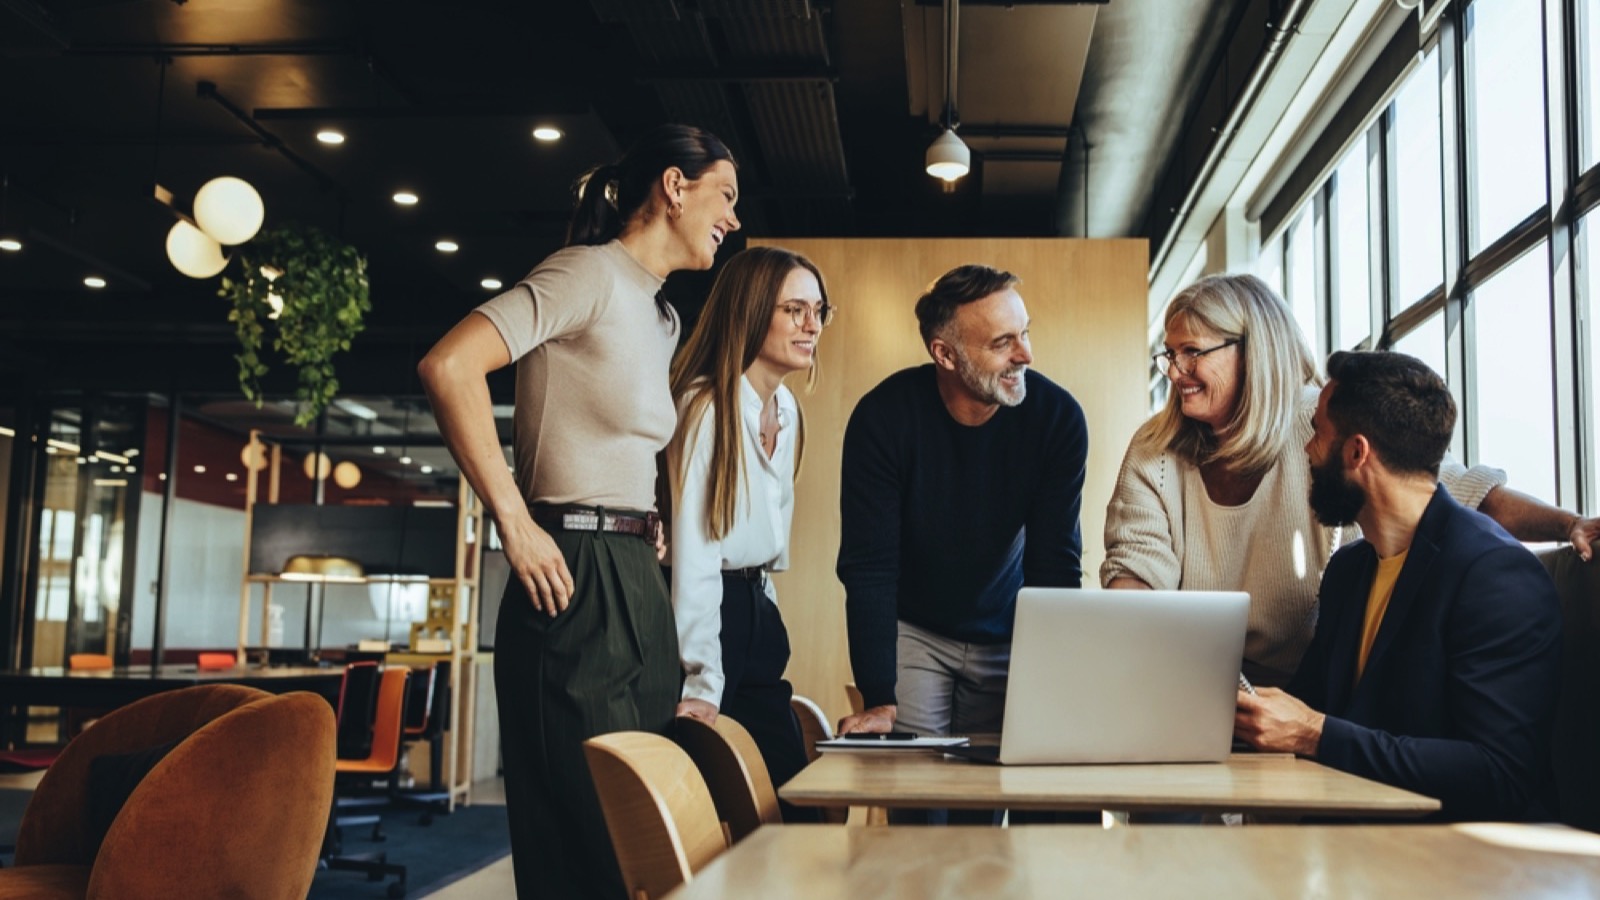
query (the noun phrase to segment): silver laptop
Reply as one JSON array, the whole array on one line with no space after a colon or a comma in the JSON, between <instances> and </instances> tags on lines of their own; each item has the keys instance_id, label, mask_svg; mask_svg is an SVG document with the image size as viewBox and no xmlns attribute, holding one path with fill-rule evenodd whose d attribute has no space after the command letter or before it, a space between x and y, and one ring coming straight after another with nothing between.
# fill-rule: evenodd
<instances>
[{"instance_id":1,"label":"silver laptop","mask_svg":"<svg viewBox=\"0 0 1600 900\"><path fill-rule=\"evenodd\" d=\"M997 761L1004 764L1207 762L1224 760L1230 752L1239 667L1245 638L1249 596L1242 592L1165 591L1025 588L1018 595L1002 736Z\"/></svg>"}]
</instances>

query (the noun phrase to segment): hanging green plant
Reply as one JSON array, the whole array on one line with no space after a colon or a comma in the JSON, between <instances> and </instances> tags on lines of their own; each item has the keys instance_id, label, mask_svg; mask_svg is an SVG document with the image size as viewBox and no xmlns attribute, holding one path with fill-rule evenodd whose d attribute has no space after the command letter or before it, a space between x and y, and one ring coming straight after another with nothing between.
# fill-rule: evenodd
<instances>
[{"instance_id":1,"label":"hanging green plant","mask_svg":"<svg viewBox=\"0 0 1600 900\"><path fill-rule=\"evenodd\" d=\"M239 365L239 382L244 395L260 406L263 400L260 381L269 371L263 348L270 330L272 349L298 371L296 425L311 425L337 394L339 385L331 358L338 352L350 349L352 338L363 330L364 315L371 309L365 259L353 248L310 226L284 226L260 233L236 251L243 270L238 278L224 277L218 295L233 304L227 319L234 324L241 350L235 357Z\"/></svg>"}]
</instances>

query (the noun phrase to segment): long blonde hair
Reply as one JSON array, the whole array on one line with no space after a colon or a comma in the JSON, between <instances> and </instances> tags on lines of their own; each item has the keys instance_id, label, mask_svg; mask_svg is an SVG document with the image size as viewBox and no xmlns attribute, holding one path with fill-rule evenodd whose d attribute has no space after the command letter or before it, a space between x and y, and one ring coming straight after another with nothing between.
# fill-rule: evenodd
<instances>
[{"instance_id":1,"label":"long blonde hair","mask_svg":"<svg viewBox=\"0 0 1600 900\"><path fill-rule=\"evenodd\" d=\"M1311 352L1286 303L1262 280L1251 274L1206 276L1185 289L1170 302L1165 318L1165 328L1169 333L1179 324L1213 333L1225 340L1236 340L1242 371L1236 408L1219 430L1183 416L1179 392L1170 391L1165 407L1142 426L1135 439L1148 452L1171 451L1193 464L1218 463L1248 475L1267 471L1295 438L1303 388L1323 383Z\"/></svg>"},{"instance_id":2,"label":"long blonde hair","mask_svg":"<svg viewBox=\"0 0 1600 900\"><path fill-rule=\"evenodd\" d=\"M771 326L784 281L798 267L815 275L825 305L828 299L820 270L802 255L777 247L756 247L743 250L728 261L717 276L695 328L672 365L670 376L671 393L680 406L679 422L665 453L674 508L682 490L683 466L708 405L713 406L712 451L704 529L709 538L721 540L733 524L745 463L741 449L741 377L756 359ZM796 473L804 450L804 416L797 423ZM814 354L807 380L808 387L814 383L817 371Z\"/></svg>"}]
</instances>

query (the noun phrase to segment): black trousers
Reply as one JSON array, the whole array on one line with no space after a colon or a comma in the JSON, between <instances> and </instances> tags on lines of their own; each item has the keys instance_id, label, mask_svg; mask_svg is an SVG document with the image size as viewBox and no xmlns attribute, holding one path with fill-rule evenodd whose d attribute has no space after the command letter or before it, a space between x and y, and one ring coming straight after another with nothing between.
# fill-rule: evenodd
<instances>
[{"instance_id":1,"label":"black trousers","mask_svg":"<svg viewBox=\"0 0 1600 900\"><path fill-rule=\"evenodd\" d=\"M787 631L778 609L764 592L762 582L736 573L723 573L721 648L725 683L720 713L731 717L750 732L761 753L775 788L784 785L808 763L799 723L791 707L792 687L783 677L791 653ZM785 822L815 822L821 820L815 810L803 810L780 802Z\"/></svg>"},{"instance_id":2,"label":"black trousers","mask_svg":"<svg viewBox=\"0 0 1600 900\"><path fill-rule=\"evenodd\" d=\"M671 725L681 681L676 631L668 592L652 545L634 535L556 531L551 534L564 555L576 587L569 607L553 619L535 610L517 578L512 576L501 606L497 628L495 672L514 870L519 898L623 898L625 891L582 747L585 739L621 729L666 733Z\"/></svg>"}]
</instances>

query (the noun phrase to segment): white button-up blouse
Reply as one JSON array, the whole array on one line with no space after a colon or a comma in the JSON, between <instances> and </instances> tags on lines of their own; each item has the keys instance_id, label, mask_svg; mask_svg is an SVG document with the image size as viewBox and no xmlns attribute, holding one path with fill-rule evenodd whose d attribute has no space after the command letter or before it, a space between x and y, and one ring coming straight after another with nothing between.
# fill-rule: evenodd
<instances>
[{"instance_id":1,"label":"white button-up blouse","mask_svg":"<svg viewBox=\"0 0 1600 900\"><path fill-rule=\"evenodd\" d=\"M705 530L713 440L713 406L709 403L685 444L682 487L674 509L671 548L672 580L671 591L685 677L682 699L701 699L720 707L725 684L721 650L722 570L762 566L774 572L788 568L788 546L794 502L794 473L799 411L792 393L780 384L777 393L780 423L775 452L769 460L759 443L762 400L746 377L741 377L740 447L743 454L743 478L731 527L721 540L710 539ZM775 590L770 579L766 580L766 594L776 603ZM688 394L679 405L680 416L687 405Z\"/></svg>"}]
</instances>

